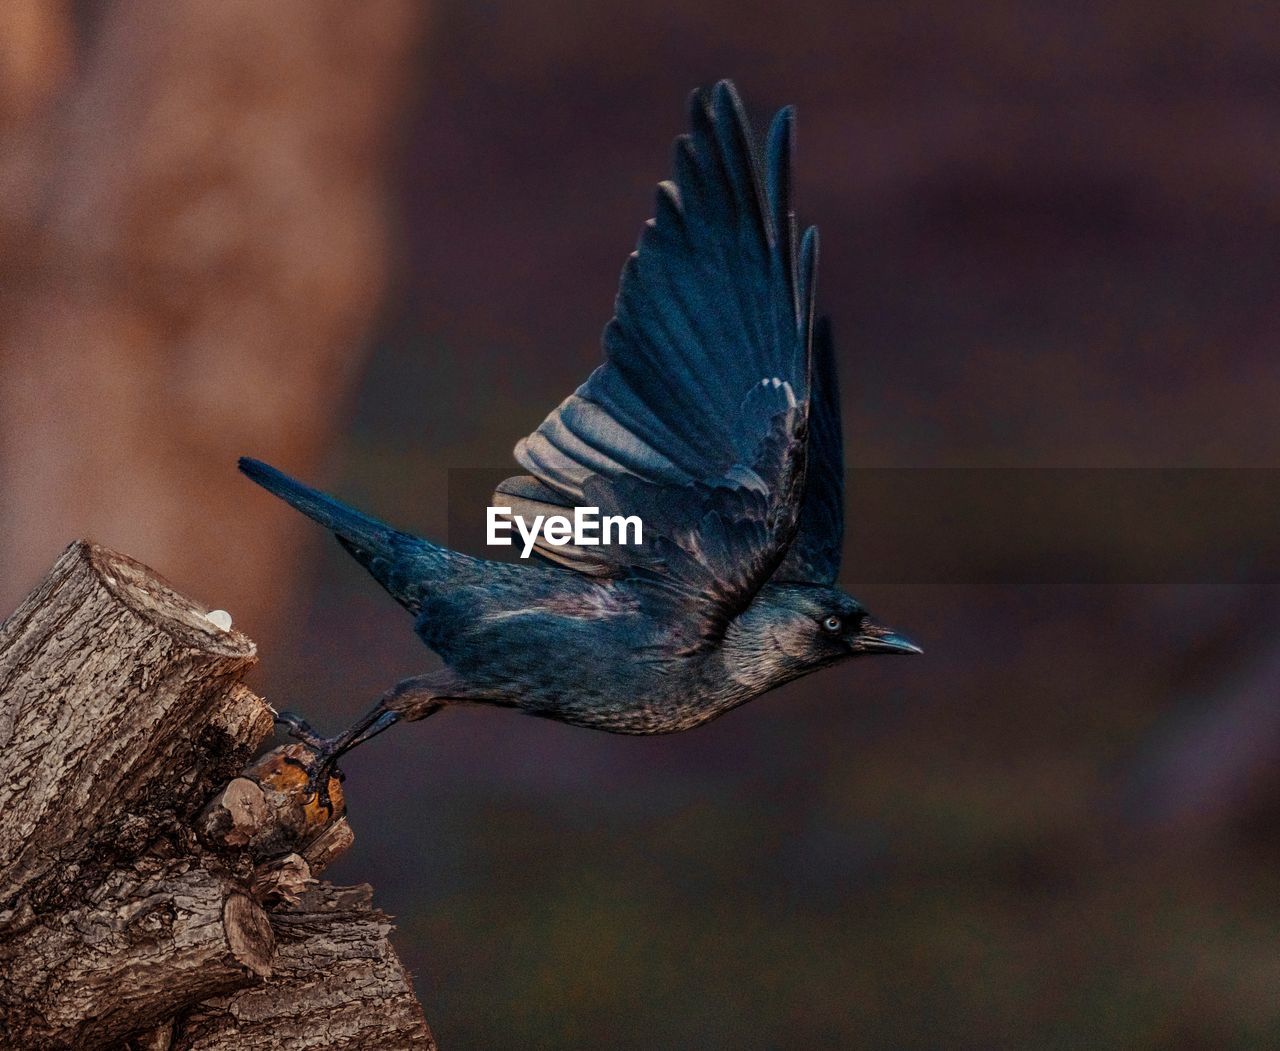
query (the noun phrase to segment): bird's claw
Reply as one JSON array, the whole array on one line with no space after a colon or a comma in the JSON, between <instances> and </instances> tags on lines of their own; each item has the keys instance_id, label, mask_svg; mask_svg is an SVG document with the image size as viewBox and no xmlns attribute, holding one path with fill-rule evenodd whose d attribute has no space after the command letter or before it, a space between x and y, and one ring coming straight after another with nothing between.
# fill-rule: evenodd
<instances>
[{"instance_id":1,"label":"bird's claw","mask_svg":"<svg viewBox=\"0 0 1280 1051\"><path fill-rule=\"evenodd\" d=\"M286 727L288 735L315 750L321 750L326 740L315 732L308 722L293 712L286 711L274 713L274 723Z\"/></svg>"},{"instance_id":2,"label":"bird's claw","mask_svg":"<svg viewBox=\"0 0 1280 1051\"><path fill-rule=\"evenodd\" d=\"M335 777L341 782L345 780L345 774L336 766L340 748L340 738L325 738L316 733L304 719L292 712L279 712L274 717L276 723L287 728L288 734L312 751L312 762L307 765L296 759L286 760L300 766L307 771L308 777L305 792L306 800L316 798L321 806L332 814L334 809L329 794L329 782L331 777Z\"/></svg>"}]
</instances>

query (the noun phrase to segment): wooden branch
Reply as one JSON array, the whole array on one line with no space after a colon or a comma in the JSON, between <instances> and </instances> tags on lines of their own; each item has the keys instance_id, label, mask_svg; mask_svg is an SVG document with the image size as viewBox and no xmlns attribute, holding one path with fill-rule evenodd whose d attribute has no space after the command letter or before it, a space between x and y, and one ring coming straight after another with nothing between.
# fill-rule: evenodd
<instances>
[{"instance_id":1,"label":"wooden branch","mask_svg":"<svg viewBox=\"0 0 1280 1051\"><path fill-rule=\"evenodd\" d=\"M81 542L67 549L40 586L0 628L0 742L7 774L0 786L0 903L24 890L29 900L51 878L96 840L149 834L162 814L185 811L240 768L271 732L271 715L263 702L237 683L256 658L252 642L238 632L224 632L139 563Z\"/></svg>"},{"instance_id":2,"label":"wooden branch","mask_svg":"<svg viewBox=\"0 0 1280 1051\"><path fill-rule=\"evenodd\" d=\"M50 1046L95 1047L166 1020L191 1003L241 987L270 972L275 951L274 936L265 911L233 882L185 862L143 864L110 875L85 904L58 912L28 927L5 946L5 996L9 1023L27 1026L22 1036Z\"/></svg>"},{"instance_id":3,"label":"wooden branch","mask_svg":"<svg viewBox=\"0 0 1280 1051\"><path fill-rule=\"evenodd\" d=\"M279 946L272 976L260 986L205 1003L185 1018L174 1051L275 1051L281 1031L298 1035L288 1046L303 1051L333 1048L376 1049L431 1048L435 1046L401 963L387 941L390 925L385 915L371 907L371 887L337 888L326 884L308 891L297 905L272 915Z\"/></svg>"},{"instance_id":4,"label":"wooden branch","mask_svg":"<svg viewBox=\"0 0 1280 1051\"><path fill-rule=\"evenodd\" d=\"M68 549L29 599L0 628L0 873L0 1046L36 1048L223 1048L296 1046L301 1048L432 1047L430 1032L387 936L391 925L370 906L368 891L317 884L314 877L353 842L337 780L331 781L332 811L306 795L301 745L281 747L244 767L272 730L271 710L238 680L257 658L250 639L222 627L140 564L82 541Z\"/></svg>"}]
</instances>

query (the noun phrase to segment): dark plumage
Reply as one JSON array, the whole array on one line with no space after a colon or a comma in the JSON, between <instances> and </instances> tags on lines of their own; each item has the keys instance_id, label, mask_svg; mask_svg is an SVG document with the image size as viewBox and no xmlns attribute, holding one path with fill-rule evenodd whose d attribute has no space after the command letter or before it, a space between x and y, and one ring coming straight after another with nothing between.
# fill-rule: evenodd
<instances>
[{"instance_id":1,"label":"dark plumage","mask_svg":"<svg viewBox=\"0 0 1280 1051\"><path fill-rule=\"evenodd\" d=\"M584 726L624 733L668 733L698 725L782 683L857 654L920 652L914 645L872 622L857 601L835 587L843 528L842 445L835 361L828 325L814 319L817 230L798 236L789 192L794 113L784 108L773 121L763 153L756 147L735 88L725 82L691 97L691 131L674 144L674 181L659 184L656 210L624 268L613 320L604 331L605 362L514 450L526 472L499 485L494 501L528 518L584 505L643 518L643 545L586 547L538 545L545 562L505 564L473 558L391 528L253 459L239 464L249 477L325 526L415 618L416 632L444 661L445 669L399 683L348 733L322 740L294 716L281 717L320 753L319 777L343 751L401 718L420 719L456 701L498 704Z\"/></svg>"}]
</instances>

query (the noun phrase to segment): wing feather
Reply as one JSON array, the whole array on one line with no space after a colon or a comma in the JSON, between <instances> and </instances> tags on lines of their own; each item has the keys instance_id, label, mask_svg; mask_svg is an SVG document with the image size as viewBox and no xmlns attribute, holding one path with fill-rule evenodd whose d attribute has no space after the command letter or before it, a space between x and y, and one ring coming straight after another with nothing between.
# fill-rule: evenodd
<instances>
[{"instance_id":1,"label":"wing feather","mask_svg":"<svg viewBox=\"0 0 1280 1051\"><path fill-rule=\"evenodd\" d=\"M763 151L757 146L741 102L729 81L690 97L690 131L675 141L672 180L658 184L654 218L645 223L636 250L624 265L613 318L603 332L604 363L515 450L516 460L533 476L504 482L494 500L505 503L515 496L542 506L598 505L603 513L640 514L647 534L643 549L558 550L550 556L585 572L623 574L648 585L695 641L714 639L782 564L801 520L810 407L812 304L817 255L816 231L809 229L797 247L790 172L794 131L793 111L785 109L775 116Z\"/></svg>"},{"instance_id":2,"label":"wing feather","mask_svg":"<svg viewBox=\"0 0 1280 1051\"><path fill-rule=\"evenodd\" d=\"M835 356L829 320L823 317L814 325L813 346L813 374L809 441L804 492L797 534L783 562L775 574L775 580L834 585L839 573L844 526L844 463L839 391Z\"/></svg>"}]
</instances>

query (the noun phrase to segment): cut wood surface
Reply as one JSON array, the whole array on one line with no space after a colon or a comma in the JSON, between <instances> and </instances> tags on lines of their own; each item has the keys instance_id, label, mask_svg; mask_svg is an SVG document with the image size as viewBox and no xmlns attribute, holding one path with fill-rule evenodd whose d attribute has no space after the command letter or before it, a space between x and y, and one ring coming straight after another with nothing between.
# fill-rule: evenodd
<instances>
[{"instance_id":1,"label":"cut wood surface","mask_svg":"<svg viewBox=\"0 0 1280 1051\"><path fill-rule=\"evenodd\" d=\"M272 732L271 709L239 680L257 659L253 642L235 630L225 630L143 565L83 541L70 547L32 595L0 628L0 1044L6 1048L427 1048L435 1046L409 982L387 938L392 926L372 905L369 888L336 888L314 878L353 841L338 782L331 781L332 811L305 794L304 750L298 744L278 748L246 766Z\"/></svg>"}]
</instances>

